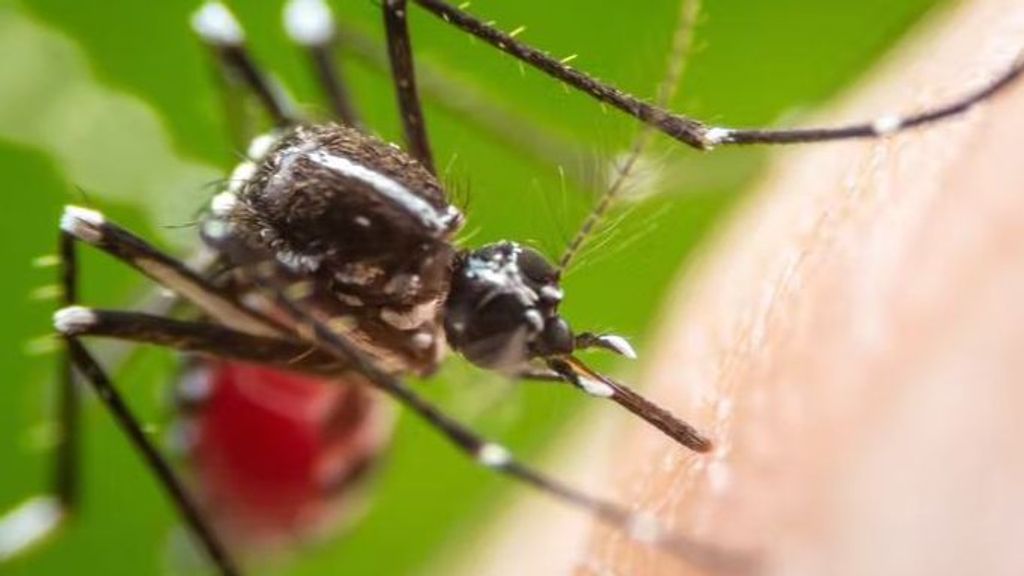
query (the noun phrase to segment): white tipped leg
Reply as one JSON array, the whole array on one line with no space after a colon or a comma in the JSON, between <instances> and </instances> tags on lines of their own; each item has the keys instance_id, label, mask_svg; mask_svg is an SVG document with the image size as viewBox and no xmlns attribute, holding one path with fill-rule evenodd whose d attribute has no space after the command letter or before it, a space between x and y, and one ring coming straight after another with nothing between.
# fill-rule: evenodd
<instances>
[{"instance_id":1,"label":"white tipped leg","mask_svg":"<svg viewBox=\"0 0 1024 576\"><path fill-rule=\"evenodd\" d=\"M238 46L244 42L244 32L236 19L229 9L222 3L217 1L210 1L205 3L194 12L191 21L192 30L205 41L213 45L228 46Z\"/></svg>"},{"instance_id":2,"label":"white tipped leg","mask_svg":"<svg viewBox=\"0 0 1024 576\"><path fill-rule=\"evenodd\" d=\"M54 328L60 333L64 335L75 335L85 331L96 324L97 318L96 314L90 309L80 306L69 306L58 310L54 313L53 320Z\"/></svg>"},{"instance_id":3,"label":"white tipped leg","mask_svg":"<svg viewBox=\"0 0 1024 576\"><path fill-rule=\"evenodd\" d=\"M318 46L327 44L333 39L335 32L334 21L330 9L323 0L290 0L284 7L283 18L284 28L291 39L296 43L302 46Z\"/></svg>"},{"instance_id":4,"label":"white tipped leg","mask_svg":"<svg viewBox=\"0 0 1024 576\"><path fill-rule=\"evenodd\" d=\"M65 208L60 220L60 229L81 240L91 244L95 244L101 241L103 236L102 228L105 224L105 219L102 214L96 211L68 204Z\"/></svg>"},{"instance_id":5,"label":"white tipped leg","mask_svg":"<svg viewBox=\"0 0 1024 576\"><path fill-rule=\"evenodd\" d=\"M44 496L39 496L26 501L16 508L0 518L0 562L7 560L36 545L54 532L60 525L65 516L63 508L56 497Z\"/></svg>"}]
</instances>

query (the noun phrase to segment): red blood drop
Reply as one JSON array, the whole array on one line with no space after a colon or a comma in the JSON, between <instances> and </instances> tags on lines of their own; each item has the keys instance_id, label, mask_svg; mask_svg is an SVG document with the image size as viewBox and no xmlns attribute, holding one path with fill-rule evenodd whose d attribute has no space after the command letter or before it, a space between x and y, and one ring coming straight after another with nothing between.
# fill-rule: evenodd
<instances>
[{"instance_id":1,"label":"red blood drop","mask_svg":"<svg viewBox=\"0 0 1024 576\"><path fill-rule=\"evenodd\" d=\"M249 545L284 544L298 536L323 529L337 513L344 490L331 490L357 474L382 447L388 435L381 417L380 403L365 386L282 371L255 365L223 361L209 363L206 374L211 391L194 418L195 443L190 456L199 491L208 510L233 541Z\"/></svg>"}]
</instances>

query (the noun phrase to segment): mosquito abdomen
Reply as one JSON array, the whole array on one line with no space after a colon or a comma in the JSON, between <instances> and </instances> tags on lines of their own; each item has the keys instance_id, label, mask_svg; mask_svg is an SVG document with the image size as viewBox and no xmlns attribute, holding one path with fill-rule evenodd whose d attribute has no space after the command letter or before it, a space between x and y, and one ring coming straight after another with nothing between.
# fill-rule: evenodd
<instances>
[{"instance_id":1,"label":"mosquito abdomen","mask_svg":"<svg viewBox=\"0 0 1024 576\"><path fill-rule=\"evenodd\" d=\"M390 412L367 387L344 381L330 380L235 362L215 361L190 368L179 390L186 407L183 424L188 441L186 454L203 504L220 529L237 545L256 551L281 548L332 529L362 507L352 500L352 489L359 484L389 441L391 429Z\"/></svg>"}]
</instances>

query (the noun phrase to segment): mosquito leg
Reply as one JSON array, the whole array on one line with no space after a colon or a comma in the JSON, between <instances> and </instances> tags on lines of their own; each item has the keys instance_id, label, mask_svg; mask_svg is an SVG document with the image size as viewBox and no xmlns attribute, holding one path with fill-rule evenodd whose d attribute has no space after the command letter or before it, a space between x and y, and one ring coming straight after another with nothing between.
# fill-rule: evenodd
<instances>
[{"instance_id":1,"label":"mosquito leg","mask_svg":"<svg viewBox=\"0 0 1024 576\"><path fill-rule=\"evenodd\" d=\"M78 490L79 394L76 384L73 363L84 375L101 375L101 382L91 382L96 386L110 385L106 378L92 359L76 341L68 338L68 345L61 357L61 383L58 419L60 426L59 442L57 446L52 496L42 496L30 499L0 520L0 561L6 560L30 548L57 530L77 503ZM64 307L55 316L57 328L66 338L83 326L90 317L88 309L74 305L77 299L77 263L75 244L78 240L97 241L110 232L98 214L80 209L70 211L101 225L91 229L78 224L72 225L75 216L65 216L59 242ZM161 264L166 267L163 277L171 285L187 285L186 293L198 288L200 279L191 287L188 282L190 272L180 264L163 260L128 242L122 241L120 247L111 252L138 267L140 263ZM225 574L238 573L233 568L218 561ZM182 509L191 525L196 520L188 518L190 511ZM263 338L243 334L247 338L258 340ZM215 294L208 299L217 299ZM201 538L206 538L197 530Z\"/></svg>"},{"instance_id":2,"label":"mosquito leg","mask_svg":"<svg viewBox=\"0 0 1024 576\"><path fill-rule=\"evenodd\" d=\"M335 117L347 125L362 130L362 124L355 110L342 75L335 62L334 54L337 49L337 35L333 14L324 0L289 0L284 9L284 27L292 41L304 48L307 52L318 79Z\"/></svg>"},{"instance_id":3,"label":"mosquito leg","mask_svg":"<svg viewBox=\"0 0 1024 576\"><path fill-rule=\"evenodd\" d=\"M275 124L282 127L296 123L298 119L294 111L295 107L287 98L280 87L259 69L246 46L243 29L228 8L222 3L216 0L209 0L194 13L192 20L193 30L214 52L229 83L241 81L255 94Z\"/></svg>"},{"instance_id":4,"label":"mosquito leg","mask_svg":"<svg viewBox=\"0 0 1024 576\"><path fill-rule=\"evenodd\" d=\"M61 381L59 419L60 423L59 442L57 446L57 460L54 472L54 490L65 509L69 511L76 507L79 494L78 464L80 429L80 399L74 371L67 350L63 350L60 356L59 376ZM59 256L61 261L60 282L63 294L63 306L69 306L78 301L78 273L77 258L73 238L62 231L59 236Z\"/></svg>"},{"instance_id":5,"label":"mosquito leg","mask_svg":"<svg viewBox=\"0 0 1024 576\"><path fill-rule=\"evenodd\" d=\"M59 385L57 411L58 434L54 455L53 480L48 494L30 498L0 518L0 562L10 559L32 548L52 535L60 528L77 506L80 489L80 480L78 474L80 431L80 399L74 372L66 349L59 356L58 365ZM77 300L77 262L74 249L74 240L62 232L58 241L63 306L69 306Z\"/></svg>"},{"instance_id":6,"label":"mosquito leg","mask_svg":"<svg viewBox=\"0 0 1024 576\"><path fill-rule=\"evenodd\" d=\"M432 173L436 173L417 88L409 33L407 23L407 0L383 0L384 19L392 76L395 88L406 141L411 155L418 160Z\"/></svg>"},{"instance_id":7,"label":"mosquito leg","mask_svg":"<svg viewBox=\"0 0 1024 576\"><path fill-rule=\"evenodd\" d=\"M440 0L413 0L417 4L447 22L547 74L579 90L640 120L674 138L696 148L711 148L706 135L708 127L696 120L672 113L643 101L610 85L603 83L584 73L516 39L513 35L503 32L457 8Z\"/></svg>"},{"instance_id":8,"label":"mosquito leg","mask_svg":"<svg viewBox=\"0 0 1024 576\"><path fill-rule=\"evenodd\" d=\"M309 314L276 286L272 277L261 277L264 287L270 290L281 310L306 329L314 341L323 349L347 361L373 385L422 418L458 449L484 467L503 474L533 487L565 503L575 506L620 529L636 540L651 544L689 563L719 573L748 574L756 572L758 561L753 556L723 549L681 536L665 529L651 516L631 512L621 506L576 490L521 463L506 448L482 438L469 428L450 417L410 389L399 379L381 370L351 342Z\"/></svg>"},{"instance_id":9,"label":"mosquito leg","mask_svg":"<svg viewBox=\"0 0 1024 576\"><path fill-rule=\"evenodd\" d=\"M189 495L169 464L147 437L140 424L100 366L95 361L83 345L75 337L66 337L66 344L71 361L77 371L83 375L115 419L119 426L142 456L182 515L192 532L198 539L221 573L227 575L241 574L225 547L217 537L202 515L198 507Z\"/></svg>"},{"instance_id":10,"label":"mosquito leg","mask_svg":"<svg viewBox=\"0 0 1024 576\"><path fill-rule=\"evenodd\" d=\"M78 337L103 337L138 343L152 344L184 352L199 353L217 357L270 365L289 370L336 376L346 372L345 363L305 342L252 335L215 324L184 321L138 312L96 309L79 306L67 306L55 314L55 323L63 334Z\"/></svg>"},{"instance_id":11,"label":"mosquito leg","mask_svg":"<svg viewBox=\"0 0 1024 576\"><path fill-rule=\"evenodd\" d=\"M61 219L61 229L77 240L94 246L138 270L158 283L174 291L223 324L237 330L257 335L277 336L288 331L271 319L242 305L231 295L210 283L179 261L165 254L126 230L106 220L99 212L74 206L66 206Z\"/></svg>"},{"instance_id":12,"label":"mosquito leg","mask_svg":"<svg viewBox=\"0 0 1024 576\"><path fill-rule=\"evenodd\" d=\"M965 95L945 105L917 114L884 116L874 121L832 128L809 128L789 130L738 129L708 125L696 119L670 112L642 101L635 97L579 71L517 40L511 35L500 31L441 0L414 0L417 4L447 22L547 74L575 88L640 120L673 138L698 149L710 149L720 145L739 144L783 144L877 137L935 122L961 114L976 104L993 97L1011 84L1024 73L1024 57L1020 57L1003 73L983 88Z\"/></svg>"},{"instance_id":13,"label":"mosquito leg","mask_svg":"<svg viewBox=\"0 0 1024 576\"><path fill-rule=\"evenodd\" d=\"M1007 70L984 87L945 104L919 113L900 115L883 115L872 121L836 127L817 127L794 129L750 129L714 128L717 144L790 144L864 138L876 138L934 123L966 113L976 105L992 98L1013 84L1024 72L1024 54L1021 54Z\"/></svg>"},{"instance_id":14,"label":"mosquito leg","mask_svg":"<svg viewBox=\"0 0 1024 576\"><path fill-rule=\"evenodd\" d=\"M605 165L585 149L557 132L522 115L485 94L476 86L426 61L420 61L416 67L417 85L424 97L460 121L477 126L487 135L516 153L525 155L543 164L561 167L572 181L584 186L596 179L598 174L604 175ZM375 70L387 73L390 67L384 43L354 27L338 22L338 36L346 51L356 60Z\"/></svg>"}]
</instances>

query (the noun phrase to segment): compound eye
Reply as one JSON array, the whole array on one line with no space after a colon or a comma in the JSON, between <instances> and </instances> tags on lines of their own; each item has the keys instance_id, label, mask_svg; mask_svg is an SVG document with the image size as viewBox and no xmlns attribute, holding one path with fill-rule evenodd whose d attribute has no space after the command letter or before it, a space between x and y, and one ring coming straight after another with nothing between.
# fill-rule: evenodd
<instances>
[{"instance_id":1,"label":"compound eye","mask_svg":"<svg viewBox=\"0 0 1024 576\"><path fill-rule=\"evenodd\" d=\"M547 322L543 335L544 352L549 355L562 354L568 354L572 352L574 348L574 338L571 330L567 322L560 317L556 317Z\"/></svg>"}]
</instances>

